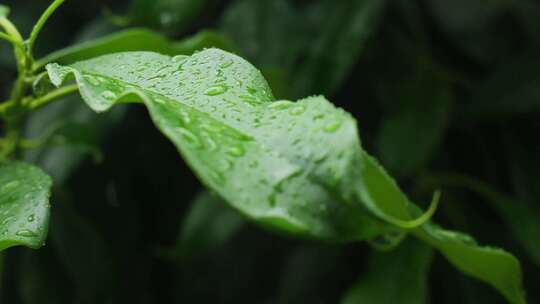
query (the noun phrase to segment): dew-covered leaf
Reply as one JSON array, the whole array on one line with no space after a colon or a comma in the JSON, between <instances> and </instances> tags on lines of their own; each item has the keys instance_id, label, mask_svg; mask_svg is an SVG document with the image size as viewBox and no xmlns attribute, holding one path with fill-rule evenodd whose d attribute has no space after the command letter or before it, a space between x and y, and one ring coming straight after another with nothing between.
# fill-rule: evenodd
<instances>
[{"instance_id":1,"label":"dew-covered leaf","mask_svg":"<svg viewBox=\"0 0 540 304\"><path fill-rule=\"evenodd\" d=\"M493 286L512 303L525 303L522 281L522 275L520 263L513 255L498 248L479 246L472 237L462 233L446 230L434 224L428 222L419 227L412 230L413 234L434 247L445 256L447 260L464 273ZM415 205L410 203L398 187L395 182L375 160L366 156L364 164L364 171L365 190L360 194L366 205L370 204L373 200L387 203L379 205L381 210L396 218L405 217L408 213L417 214Z\"/></svg>"},{"instance_id":2,"label":"dew-covered leaf","mask_svg":"<svg viewBox=\"0 0 540 304\"><path fill-rule=\"evenodd\" d=\"M429 271L433 257L433 249L415 239L409 239L394 251L388 252L374 252L367 273L363 274L357 282L348 290L341 303L344 304L361 304L365 303L376 304L396 303L409 304L417 304L428 303L428 279Z\"/></svg>"},{"instance_id":3,"label":"dew-covered leaf","mask_svg":"<svg viewBox=\"0 0 540 304\"><path fill-rule=\"evenodd\" d=\"M522 304L526 303L525 296L522 284L522 273L519 261L512 255L498 248L479 246L472 237L462 233L445 230L433 224L428 223L414 232L418 237L439 250L454 266L466 274L491 285L499 291L510 303L517 304Z\"/></svg>"},{"instance_id":4,"label":"dew-covered leaf","mask_svg":"<svg viewBox=\"0 0 540 304\"><path fill-rule=\"evenodd\" d=\"M19 245L25 246L36 249L44 245L45 240L47 236L50 204L49 203L50 189L52 185L51 179L39 169L28 164L17 162L0 164L0 250Z\"/></svg>"},{"instance_id":5,"label":"dew-covered leaf","mask_svg":"<svg viewBox=\"0 0 540 304\"><path fill-rule=\"evenodd\" d=\"M275 101L265 80L255 68L239 57L216 49L208 49L190 56L168 56L146 52L117 53L65 66L54 64L46 66L50 79L57 86L73 78L78 82L81 95L90 107L98 112L105 111L118 102L141 102L146 105L155 124L172 141L203 183L216 192L230 205L259 224L290 234L336 241L349 241L370 239L387 232L392 226L408 229L440 250L463 271L495 286L514 303L521 303L519 262L502 250L485 249L472 244L458 243L430 225L418 228L430 218L437 204L437 195L427 212L411 214L416 209L380 165L361 148L355 121L348 113L336 108L320 95L294 102L283 100ZM502 263L490 265L493 269L490 273L470 261L478 258L478 251L481 258L486 257Z\"/></svg>"},{"instance_id":6,"label":"dew-covered leaf","mask_svg":"<svg viewBox=\"0 0 540 304\"><path fill-rule=\"evenodd\" d=\"M64 67L48 65L49 74L54 84L59 84L70 75L75 75L81 89L81 94L90 107L97 111L105 111L117 102L143 100L157 126L177 147L202 181L240 211L262 224L294 233L332 239L362 239L378 233L378 225L364 211L362 206L345 203L352 198L333 192L343 188L351 196L354 191L345 185L348 165L356 160L360 148L354 120L346 113L335 108L322 97L311 97L295 103L287 101L272 102L273 98L266 82L259 72L241 58L214 48L189 56L170 57L153 53L138 52L110 55Z\"/></svg>"}]
</instances>

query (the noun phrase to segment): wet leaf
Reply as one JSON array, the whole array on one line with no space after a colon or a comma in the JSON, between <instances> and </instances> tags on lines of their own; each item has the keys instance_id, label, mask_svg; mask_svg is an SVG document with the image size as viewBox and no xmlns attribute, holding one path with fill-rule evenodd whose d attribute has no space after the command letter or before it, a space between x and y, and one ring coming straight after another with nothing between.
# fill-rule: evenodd
<instances>
[{"instance_id":1,"label":"wet leaf","mask_svg":"<svg viewBox=\"0 0 540 304\"><path fill-rule=\"evenodd\" d=\"M50 189L52 185L51 179L39 169L31 165L19 162L12 162L0 164L0 250L15 246L25 246L36 249L44 245L48 230L49 212L50 207L49 203Z\"/></svg>"},{"instance_id":2,"label":"wet leaf","mask_svg":"<svg viewBox=\"0 0 540 304\"><path fill-rule=\"evenodd\" d=\"M94 111L103 112L118 103L141 102L146 105L155 124L172 141L203 183L216 192L228 203L253 221L281 232L335 241L355 241L369 239L386 232L391 228L411 229L414 234L440 250L455 265L464 272L494 286L513 303L523 303L520 263L511 255L499 249L480 247L466 238L425 223L432 215L437 205L438 194L426 213L410 212L417 209L398 188L395 182L378 163L361 148L354 119L344 111L336 108L322 97L316 96L297 101L275 101L265 80L255 68L239 57L216 49L208 49L190 56L168 56L146 52L119 53L100 57L68 66L47 65L50 80L57 86L70 79L76 80L83 98ZM479 261L490 261L482 266Z\"/></svg>"}]
</instances>

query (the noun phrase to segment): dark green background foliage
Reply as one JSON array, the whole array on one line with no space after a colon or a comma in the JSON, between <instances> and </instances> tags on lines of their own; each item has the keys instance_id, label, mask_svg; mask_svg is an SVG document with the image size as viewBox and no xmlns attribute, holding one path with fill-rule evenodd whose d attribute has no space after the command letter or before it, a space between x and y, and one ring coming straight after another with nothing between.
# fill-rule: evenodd
<instances>
[{"instance_id":1,"label":"dark green background foliage","mask_svg":"<svg viewBox=\"0 0 540 304\"><path fill-rule=\"evenodd\" d=\"M134 32L113 44L120 50L151 50L169 55L190 54L202 46L216 46L238 54L260 68L277 98L293 99L321 93L357 118L363 148L377 158L414 202L428 202L435 188L442 189L442 202L434 218L441 225L473 235L482 244L489 244L511 252L521 261L528 303L540 303L540 148L537 138L540 127L540 4L532 0L386 0L233 0L91 1L71 0L62 6L44 30L37 48L38 58L75 42L84 42L128 28L146 27L177 41L209 29L225 35L226 39L209 31L174 45L146 32ZM34 113L25 127L26 135L33 138L52 126L54 134L46 148L28 151L23 158L42 167L54 180L47 245L37 251L19 246L0 253L0 303L343 303L505 303L496 290L457 271L438 252L410 237L393 251L377 251L378 242L339 244L293 238L276 234L246 220L205 190L171 143L155 129L145 108L120 106L97 116L74 95ZM31 0L1 1L12 8L10 18L26 34L49 2ZM6 99L16 72L10 49L4 42L0 46L0 94ZM76 56L91 57L105 53L97 47ZM37 175L34 182L49 183L47 178ZM58 53L48 58L70 61Z\"/></svg>"}]
</instances>

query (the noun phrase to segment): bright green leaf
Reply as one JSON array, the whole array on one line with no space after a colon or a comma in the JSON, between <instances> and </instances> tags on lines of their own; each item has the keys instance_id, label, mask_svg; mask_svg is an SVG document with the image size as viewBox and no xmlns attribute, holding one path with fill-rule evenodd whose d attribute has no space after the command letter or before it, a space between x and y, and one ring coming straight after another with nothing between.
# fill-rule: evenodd
<instances>
[{"instance_id":1,"label":"bright green leaf","mask_svg":"<svg viewBox=\"0 0 540 304\"><path fill-rule=\"evenodd\" d=\"M437 204L437 194L429 210L415 219L409 211L416 209L378 163L360 148L355 120L343 110L337 109L322 97L316 96L295 102L285 101L274 101L268 85L259 72L243 59L217 49L209 49L190 56L171 57L147 52L120 53L105 56L63 67L56 64L46 66L51 80L57 86L74 77L85 101L94 111L102 112L120 102L142 102L146 105L155 124L173 142L204 184L216 192L235 208L259 224L293 234L339 241L368 239L389 231L382 222L388 222L404 228L413 229L430 218ZM501 250L483 248L449 237L450 233L426 225L412 230L415 234L439 249L462 271L493 285L514 303L522 303L520 268L516 259ZM494 260L489 272L472 262L482 258ZM375 220L374 215L382 221Z\"/></svg>"},{"instance_id":2,"label":"bright green leaf","mask_svg":"<svg viewBox=\"0 0 540 304\"><path fill-rule=\"evenodd\" d=\"M36 249L44 245L45 240L47 236L50 204L49 203L50 189L52 185L51 179L39 169L28 164L17 162L0 164L0 250L15 246L21 245Z\"/></svg>"},{"instance_id":3,"label":"bright green leaf","mask_svg":"<svg viewBox=\"0 0 540 304\"><path fill-rule=\"evenodd\" d=\"M273 99L265 80L258 71L239 57L211 48L190 57L183 56L170 57L152 53L139 52L110 55L64 67L49 64L48 69L52 82L58 85L72 73L81 87L81 94L90 107L97 111L105 111L118 101L144 100L156 125L178 148L205 184L216 191L232 205L259 223L293 233L333 239L365 239L379 232L379 226L364 211L361 205L346 204L347 197L337 195L336 189L350 189L343 192L353 196L354 192L347 184L347 169L360 148L354 120L347 113L336 109L322 97L313 97L294 103L286 101L271 103Z\"/></svg>"},{"instance_id":4,"label":"bright green leaf","mask_svg":"<svg viewBox=\"0 0 540 304\"><path fill-rule=\"evenodd\" d=\"M519 261L512 255L500 249L488 247L482 247L476 244L473 238L463 233L445 230L431 223L427 223L413 230L413 234L439 250L450 262L463 272L494 287L507 298L509 302L517 304L525 303L522 281L521 267ZM394 181L375 160L365 161L363 178L366 190L361 192L362 198L369 205L373 200L387 203L379 205L381 210L395 218L405 217L410 210L417 214L415 205L409 203ZM364 160L370 160L366 156Z\"/></svg>"},{"instance_id":5,"label":"bright green leaf","mask_svg":"<svg viewBox=\"0 0 540 304\"><path fill-rule=\"evenodd\" d=\"M500 293L504 295L509 302L515 304L521 304L526 303L525 297L522 285L522 275L520 263L514 256L500 249L489 247L480 247L470 236L460 233L442 229L434 224L427 224L414 232L416 236L438 249L452 264L463 272L479 280L486 282L496 288Z\"/></svg>"},{"instance_id":6,"label":"bright green leaf","mask_svg":"<svg viewBox=\"0 0 540 304\"><path fill-rule=\"evenodd\" d=\"M429 271L433 257L433 250L428 246L413 239L409 239L394 251L388 252L374 252L369 269L354 285L346 294L342 302L344 304L362 304L366 303L375 304L397 303L406 304L417 304L428 303L428 279Z\"/></svg>"}]
</instances>

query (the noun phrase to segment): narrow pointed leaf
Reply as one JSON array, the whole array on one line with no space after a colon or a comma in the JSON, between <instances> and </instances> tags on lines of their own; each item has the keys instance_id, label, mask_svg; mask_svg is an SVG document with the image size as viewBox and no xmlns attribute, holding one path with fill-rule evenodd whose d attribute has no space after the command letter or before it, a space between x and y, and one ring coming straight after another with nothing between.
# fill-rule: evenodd
<instances>
[{"instance_id":1,"label":"narrow pointed leaf","mask_svg":"<svg viewBox=\"0 0 540 304\"><path fill-rule=\"evenodd\" d=\"M479 246L474 239L467 235L462 233L446 230L432 224L427 224L414 232L418 237L436 248L456 267L463 272L477 279L485 282L496 288L510 303L517 304L522 304L526 302L522 284L522 275L520 263L514 256L498 248L486 247Z\"/></svg>"},{"instance_id":2,"label":"narrow pointed leaf","mask_svg":"<svg viewBox=\"0 0 540 304\"><path fill-rule=\"evenodd\" d=\"M413 234L439 250L445 256L447 260L464 273L491 285L507 298L510 303L526 303L522 283L522 273L519 261L509 253L497 248L479 246L472 237L462 233L446 230L428 222L419 227L412 230ZM373 158L364 157L364 190L359 194L367 204L375 204L373 200L386 203L379 203L380 209L394 218L406 217L409 209L411 214L419 214L415 205L411 204L400 190L396 183Z\"/></svg>"},{"instance_id":3,"label":"narrow pointed leaf","mask_svg":"<svg viewBox=\"0 0 540 304\"><path fill-rule=\"evenodd\" d=\"M19 245L25 246L36 249L44 245L47 234L49 217L49 203L50 189L52 185L51 179L39 169L28 164L17 162L0 164L0 250Z\"/></svg>"}]
</instances>

